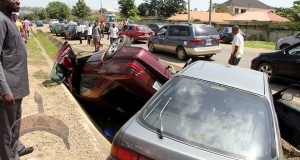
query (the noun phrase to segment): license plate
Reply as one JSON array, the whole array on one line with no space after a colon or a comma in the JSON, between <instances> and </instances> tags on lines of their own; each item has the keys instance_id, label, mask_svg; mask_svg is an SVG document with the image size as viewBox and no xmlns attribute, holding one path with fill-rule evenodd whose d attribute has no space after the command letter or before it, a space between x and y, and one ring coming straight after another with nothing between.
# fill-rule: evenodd
<instances>
[{"instance_id":1,"label":"license plate","mask_svg":"<svg viewBox=\"0 0 300 160\"><path fill-rule=\"evenodd\" d=\"M145 33L145 36L148 36L150 34Z\"/></svg>"},{"instance_id":2,"label":"license plate","mask_svg":"<svg viewBox=\"0 0 300 160\"><path fill-rule=\"evenodd\" d=\"M157 81L156 80L152 87L156 90L158 91L161 87L163 85Z\"/></svg>"},{"instance_id":3,"label":"license plate","mask_svg":"<svg viewBox=\"0 0 300 160\"><path fill-rule=\"evenodd\" d=\"M206 45L212 45L212 39L207 39L206 41Z\"/></svg>"}]
</instances>

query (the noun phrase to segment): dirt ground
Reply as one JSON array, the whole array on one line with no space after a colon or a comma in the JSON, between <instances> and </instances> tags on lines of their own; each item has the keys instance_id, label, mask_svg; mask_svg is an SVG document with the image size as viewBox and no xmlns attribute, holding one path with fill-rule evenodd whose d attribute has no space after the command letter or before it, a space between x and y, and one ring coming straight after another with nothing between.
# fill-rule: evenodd
<instances>
[{"instance_id":1,"label":"dirt ground","mask_svg":"<svg viewBox=\"0 0 300 160\"><path fill-rule=\"evenodd\" d=\"M89 160L98 159L106 159L110 151L110 143L99 134L93 126L84 112L73 97L63 85L58 85L50 80L51 62L45 55L43 49L38 46L41 55L33 55L36 53L28 52L28 65L30 89L30 95L23 99L23 114L21 122L21 135L20 140L27 146L34 146L34 152L28 155L21 157L21 160L52 160L56 159L69 160L80 160L84 159ZM31 37L30 41L35 41L35 38Z\"/></svg>"}]
</instances>

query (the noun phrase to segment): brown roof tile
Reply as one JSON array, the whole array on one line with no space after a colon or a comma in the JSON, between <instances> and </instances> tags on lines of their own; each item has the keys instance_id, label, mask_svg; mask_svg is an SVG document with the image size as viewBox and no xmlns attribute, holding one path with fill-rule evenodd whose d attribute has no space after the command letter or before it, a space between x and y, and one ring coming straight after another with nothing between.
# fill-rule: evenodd
<instances>
[{"instance_id":1,"label":"brown roof tile","mask_svg":"<svg viewBox=\"0 0 300 160\"><path fill-rule=\"evenodd\" d=\"M225 20L228 21L266 21L283 22L287 22L291 21L287 19L277 15L276 14L269 11L247 11L247 12L240 14L234 16L228 19Z\"/></svg>"},{"instance_id":2,"label":"brown roof tile","mask_svg":"<svg viewBox=\"0 0 300 160\"><path fill-rule=\"evenodd\" d=\"M191 11L190 14L191 20L196 19L202 20L200 21L202 22L208 22L209 20L209 12ZM212 12L211 21L214 22L224 22L225 19L230 19L232 16L228 13L218 13ZM176 21L187 21L188 19L188 14L178 14L168 18L167 20Z\"/></svg>"}]
</instances>

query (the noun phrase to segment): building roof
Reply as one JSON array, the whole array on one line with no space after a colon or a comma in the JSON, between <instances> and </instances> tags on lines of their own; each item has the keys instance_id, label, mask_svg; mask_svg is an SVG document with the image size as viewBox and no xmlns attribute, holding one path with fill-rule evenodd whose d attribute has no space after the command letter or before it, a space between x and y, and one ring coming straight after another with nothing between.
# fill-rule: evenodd
<instances>
[{"instance_id":1,"label":"building roof","mask_svg":"<svg viewBox=\"0 0 300 160\"><path fill-rule=\"evenodd\" d=\"M223 4L227 6L235 6L249 8L254 8L269 9L274 9L274 8L263 3L258 0L229 0L223 3Z\"/></svg>"},{"instance_id":2,"label":"building roof","mask_svg":"<svg viewBox=\"0 0 300 160\"><path fill-rule=\"evenodd\" d=\"M290 20L280 16L270 11L247 11L247 12L240 14L238 14L226 20L227 21L265 21L282 22L289 22Z\"/></svg>"},{"instance_id":3,"label":"building roof","mask_svg":"<svg viewBox=\"0 0 300 160\"><path fill-rule=\"evenodd\" d=\"M208 22L209 20L209 12L191 11L190 10L190 14L191 20L199 19L202 22ZM227 19L230 19L232 16L228 13L218 13L212 12L211 19L212 22L226 22L223 20ZM188 14L186 13L182 14L177 14L173 16L168 18L167 20L176 21L187 21L188 19Z\"/></svg>"}]
</instances>

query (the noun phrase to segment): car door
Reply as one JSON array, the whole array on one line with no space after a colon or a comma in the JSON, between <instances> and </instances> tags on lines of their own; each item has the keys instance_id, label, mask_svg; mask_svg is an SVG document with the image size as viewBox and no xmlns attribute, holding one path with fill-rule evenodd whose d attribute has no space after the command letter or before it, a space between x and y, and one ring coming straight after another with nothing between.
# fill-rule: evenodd
<instances>
[{"instance_id":1,"label":"car door","mask_svg":"<svg viewBox=\"0 0 300 160\"><path fill-rule=\"evenodd\" d=\"M300 80L300 43L298 43L294 45L285 49L279 56L278 54L278 60L279 58L277 69L277 75L283 77L285 77L296 80Z\"/></svg>"},{"instance_id":2,"label":"car door","mask_svg":"<svg viewBox=\"0 0 300 160\"><path fill-rule=\"evenodd\" d=\"M167 32L168 26L165 26L163 27L156 32L155 37L152 41L154 46L156 50L162 51L164 47L162 43L163 43L164 38L165 39Z\"/></svg>"},{"instance_id":3,"label":"car door","mask_svg":"<svg viewBox=\"0 0 300 160\"><path fill-rule=\"evenodd\" d=\"M163 40L162 38L162 43L161 41L163 47L163 51L171 53L176 54L176 49L180 42L178 41L178 37L180 30L180 26L171 25L168 29L167 34Z\"/></svg>"},{"instance_id":4,"label":"car door","mask_svg":"<svg viewBox=\"0 0 300 160\"><path fill-rule=\"evenodd\" d=\"M77 63L77 58L71 47L68 43L67 40L62 46L55 57L53 67L51 73L51 79L56 82L59 83L66 83L70 91L72 91L72 82L71 84L72 76L75 68L76 68L78 61Z\"/></svg>"},{"instance_id":5,"label":"car door","mask_svg":"<svg viewBox=\"0 0 300 160\"><path fill-rule=\"evenodd\" d=\"M300 149L300 98L299 89L300 85L294 84L280 91L273 95L274 104L279 124L280 131L281 135L282 138L295 147L299 149Z\"/></svg>"}]
</instances>

